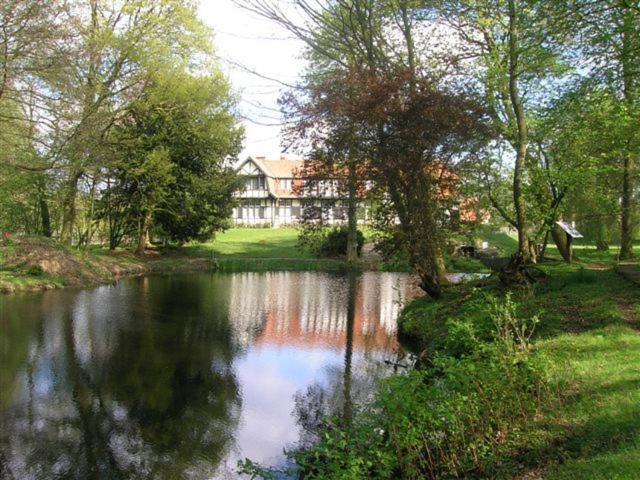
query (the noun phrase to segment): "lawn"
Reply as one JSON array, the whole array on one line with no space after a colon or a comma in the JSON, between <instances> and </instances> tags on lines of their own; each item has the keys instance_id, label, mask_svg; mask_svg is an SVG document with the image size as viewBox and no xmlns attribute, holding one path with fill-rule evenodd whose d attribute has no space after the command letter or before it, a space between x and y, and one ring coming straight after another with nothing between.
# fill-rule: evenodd
<instances>
[{"instance_id":1,"label":"lawn","mask_svg":"<svg viewBox=\"0 0 640 480\"><path fill-rule=\"evenodd\" d=\"M200 256L210 256L236 258L285 258L289 259L296 258L313 259L311 254L298 248L297 243L298 231L294 228L235 228L219 234L210 242L190 244L182 248L187 255Z\"/></svg>"}]
</instances>

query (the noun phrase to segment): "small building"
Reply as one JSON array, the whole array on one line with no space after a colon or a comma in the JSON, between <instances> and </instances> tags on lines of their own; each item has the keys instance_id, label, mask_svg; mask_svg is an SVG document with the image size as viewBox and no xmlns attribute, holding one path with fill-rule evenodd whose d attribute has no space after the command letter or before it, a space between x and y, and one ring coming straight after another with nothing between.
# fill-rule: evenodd
<instances>
[{"instance_id":1,"label":"small building","mask_svg":"<svg viewBox=\"0 0 640 480\"><path fill-rule=\"evenodd\" d=\"M233 209L232 220L235 225L255 225L276 226L296 224L302 220L305 208L322 203L325 213L323 221L332 224L346 222L346 208L340 199L336 182L330 179L316 182L314 196L305 187L305 181L300 174L305 161L298 159L267 159L263 157L249 157L238 165L237 170L245 179L245 189L235 195L239 198L238 206ZM366 210L362 204L360 219L366 218Z\"/></svg>"}]
</instances>

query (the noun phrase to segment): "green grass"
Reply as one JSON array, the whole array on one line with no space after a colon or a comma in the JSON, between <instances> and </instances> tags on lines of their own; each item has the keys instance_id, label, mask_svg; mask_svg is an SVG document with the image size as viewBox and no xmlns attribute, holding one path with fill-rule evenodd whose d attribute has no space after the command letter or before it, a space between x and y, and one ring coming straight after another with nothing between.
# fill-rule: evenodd
<instances>
[{"instance_id":1,"label":"green grass","mask_svg":"<svg viewBox=\"0 0 640 480\"><path fill-rule=\"evenodd\" d=\"M60 276L44 274L36 276L27 274L21 271L0 271L0 292L11 293L9 292L36 290L61 287L65 285L64 278Z\"/></svg>"},{"instance_id":2,"label":"green grass","mask_svg":"<svg viewBox=\"0 0 640 480\"><path fill-rule=\"evenodd\" d=\"M543 478L551 480L571 480L578 479L603 480L618 479L633 480L639 478L640 473L640 334L628 326L616 324L577 335L565 334L540 342L539 350L552 359L555 366L550 375L560 384L574 385L577 390L564 405L551 427L554 451L549 453L554 458Z\"/></svg>"},{"instance_id":3,"label":"green grass","mask_svg":"<svg viewBox=\"0 0 640 480\"><path fill-rule=\"evenodd\" d=\"M293 258L289 259L285 258L246 258L224 257L216 257L217 269L224 272L261 271L334 271L338 272L347 271L349 267L346 261L336 259L315 259Z\"/></svg>"},{"instance_id":4,"label":"green grass","mask_svg":"<svg viewBox=\"0 0 640 480\"><path fill-rule=\"evenodd\" d=\"M549 279L536 285L533 290L516 294L521 316L539 315L540 319L535 338L535 350L548 359L550 384L560 393L561 402L545 416L537 420L537 431L529 443L530 450L522 452L522 457L513 460L544 478L554 480L606 480L610 479L629 480L640 478L640 378L640 288L623 278L613 270L589 270L580 265L557 264L542 267L549 275ZM487 321L481 312L485 293L497 294L502 290L494 280L457 286L446 293L442 301L418 300L408 306L400 323L401 333L411 341L410 346L432 352L446 347L450 332L448 318L466 319L483 328ZM514 472L507 472L504 478L512 478Z\"/></svg>"},{"instance_id":5,"label":"green grass","mask_svg":"<svg viewBox=\"0 0 640 480\"><path fill-rule=\"evenodd\" d=\"M201 256L211 256L231 258L285 258L308 259L313 258L311 254L298 248L297 243L298 231L293 228L279 228L275 229L265 228L235 228L219 234L210 242L187 245L181 249L186 255Z\"/></svg>"},{"instance_id":6,"label":"green grass","mask_svg":"<svg viewBox=\"0 0 640 480\"><path fill-rule=\"evenodd\" d=\"M483 241L487 241L490 248L496 248L502 255L508 256L517 252L518 245L518 241L516 236L510 234L497 232L487 232L480 235Z\"/></svg>"}]
</instances>

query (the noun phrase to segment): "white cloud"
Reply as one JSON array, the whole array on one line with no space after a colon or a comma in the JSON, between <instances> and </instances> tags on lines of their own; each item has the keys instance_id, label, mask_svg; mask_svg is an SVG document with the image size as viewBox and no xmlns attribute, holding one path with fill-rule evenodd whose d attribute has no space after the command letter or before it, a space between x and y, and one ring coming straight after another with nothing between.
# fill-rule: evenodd
<instances>
[{"instance_id":1,"label":"white cloud","mask_svg":"<svg viewBox=\"0 0 640 480\"><path fill-rule=\"evenodd\" d=\"M281 151L280 126L271 124L279 124L281 120L278 108L277 101L284 87L281 83L294 83L305 62L301 61L302 44L276 24L235 5L232 0L201 0L199 12L201 19L215 30L215 45L223 67L229 76L235 88L241 95L240 111L245 119L246 135L245 148L240 158L252 155L278 156Z\"/></svg>"}]
</instances>

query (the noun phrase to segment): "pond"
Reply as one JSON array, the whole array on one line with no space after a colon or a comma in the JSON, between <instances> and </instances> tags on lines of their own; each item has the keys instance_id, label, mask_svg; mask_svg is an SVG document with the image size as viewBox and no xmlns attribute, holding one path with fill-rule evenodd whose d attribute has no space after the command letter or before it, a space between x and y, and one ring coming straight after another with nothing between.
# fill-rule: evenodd
<instances>
[{"instance_id":1,"label":"pond","mask_svg":"<svg viewBox=\"0 0 640 480\"><path fill-rule=\"evenodd\" d=\"M358 276L311 273L280 272L276 273L205 273L126 279L114 285L85 290L64 290L0 297L0 478L36 479L187 478L200 479L237 478L237 461L246 457L270 466L284 463L283 449L313 441L314 428L323 414L346 415L372 395L375 380L388 373L403 355L396 341L396 317L411 288L407 274L369 272Z\"/></svg>"}]
</instances>

